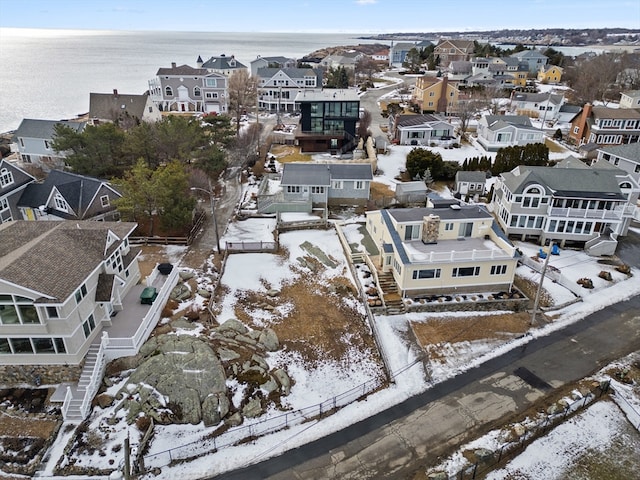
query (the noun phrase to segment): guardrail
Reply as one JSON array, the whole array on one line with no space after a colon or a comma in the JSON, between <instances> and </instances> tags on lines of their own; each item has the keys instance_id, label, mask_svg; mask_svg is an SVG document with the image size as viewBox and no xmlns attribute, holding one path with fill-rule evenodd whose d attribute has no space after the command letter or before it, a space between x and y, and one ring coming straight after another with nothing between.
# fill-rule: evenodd
<instances>
[{"instance_id":1,"label":"guardrail","mask_svg":"<svg viewBox=\"0 0 640 480\"><path fill-rule=\"evenodd\" d=\"M513 257L500 250L495 249L487 250L474 250L470 251L458 251L442 252L416 253L412 253L408 254L410 259L414 262L423 262L434 263L460 261L482 260L495 259L509 259Z\"/></svg>"}]
</instances>

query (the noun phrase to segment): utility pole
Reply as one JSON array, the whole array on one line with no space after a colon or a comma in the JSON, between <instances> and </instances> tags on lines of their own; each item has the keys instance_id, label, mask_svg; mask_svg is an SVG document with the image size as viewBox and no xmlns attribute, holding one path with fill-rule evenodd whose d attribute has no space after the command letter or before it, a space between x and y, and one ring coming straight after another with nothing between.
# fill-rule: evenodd
<instances>
[{"instance_id":1,"label":"utility pole","mask_svg":"<svg viewBox=\"0 0 640 480\"><path fill-rule=\"evenodd\" d=\"M551 256L551 252L553 248L553 241L550 241L549 247L541 273L541 277L538 286L534 302L534 305L530 322L530 325L533 326L535 322L540 297L547 267Z\"/></svg>"}]
</instances>

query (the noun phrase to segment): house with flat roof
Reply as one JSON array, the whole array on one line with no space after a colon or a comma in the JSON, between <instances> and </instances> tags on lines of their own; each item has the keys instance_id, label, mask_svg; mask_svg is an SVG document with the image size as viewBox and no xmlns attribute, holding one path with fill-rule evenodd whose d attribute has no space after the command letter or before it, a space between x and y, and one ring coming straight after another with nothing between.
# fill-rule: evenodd
<instances>
[{"instance_id":1,"label":"house with flat roof","mask_svg":"<svg viewBox=\"0 0 640 480\"><path fill-rule=\"evenodd\" d=\"M295 102L301 114L300 123L295 133L295 141L300 147L301 152L329 152L333 154L340 154L352 151L357 144L356 129L359 118L360 101L357 92L352 89L304 89L296 95Z\"/></svg>"},{"instance_id":2,"label":"house with flat roof","mask_svg":"<svg viewBox=\"0 0 640 480\"><path fill-rule=\"evenodd\" d=\"M483 206L452 205L444 208L401 208L366 212L366 229L381 253L376 257L377 267L383 272L392 274L399 295L405 298L412 298L427 294L438 294L473 293L504 290L510 291L512 287L518 256L515 248L495 223L493 217Z\"/></svg>"}]
</instances>

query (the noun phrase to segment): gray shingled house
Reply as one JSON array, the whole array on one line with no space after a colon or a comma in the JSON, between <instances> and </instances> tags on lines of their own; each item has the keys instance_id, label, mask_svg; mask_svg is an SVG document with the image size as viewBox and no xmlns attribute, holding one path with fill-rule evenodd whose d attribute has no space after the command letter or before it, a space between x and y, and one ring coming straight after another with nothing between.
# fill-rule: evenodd
<instances>
[{"instance_id":1,"label":"gray shingled house","mask_svg":"<svg viewBox=\"0 0 640 480\"><path fill-rule=\"evenodd\" d=\"M21 213L19 218L27 220L119 220L119 215L113 202L122 196L109 182L90 177L53 169L42 183L31 183L27 185L16 205Z\"/></svg>"},{"instance_id":2,"label":"gray shingled house","mask_svg":"<svg viewBox=\"0 0 640 480\"><path fill-rule=\"evenodd\" d=\"M21 218L20 212L17 206L19 200L27 186L35 181L35 178L17 166L3 159L0 159L0 224L16 219Z\"/></svg>"},{"instance_id":3,"label":"gray shingled house","mask_svg":"<svg viewBox=\"0 0 640 480\"><path fill-rule=\"evenodd\" d=\"M274 181L273 177L265 177L260 187L258 195L258 211L262 213L287 212L311 212L313 208L345 205L350 206L365 205L369 198L370 188L373 177L371 164L365 163L360 164L352 163L300 163L284 163L279 184L274 188L270 187Z\"/></svg>"},{"instance_id":4,"label":"gray shingled house","mask_svg":"<svg viewBox=\"0 0 640 480\"><path fill-rule=\"evenodd\" d=\"M106 122L114 122L124 128L129 128L143 121L148 122L155 122L161 120L161 113L157 107L153 102L148 92L143 94L121 94L115 88L112 93L90 93L89 112L89 122L94 125Z\"/></svg>"}]
</instances>

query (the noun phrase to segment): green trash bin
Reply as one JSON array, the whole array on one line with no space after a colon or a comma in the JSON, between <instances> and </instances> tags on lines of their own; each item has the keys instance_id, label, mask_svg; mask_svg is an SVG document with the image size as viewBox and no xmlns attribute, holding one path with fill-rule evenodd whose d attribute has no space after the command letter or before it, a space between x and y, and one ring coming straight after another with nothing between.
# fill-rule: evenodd
<instances>
[{"instance_id":1,"label":"green trash bin","mask_svg":"<svg viewBox=\"0 0 640 480\"><path fill-rule=\"evenodd\" d=\"M146 304L151 305L156 298L157 296L157 291L155 287L146 287L142 292L140 296L141 305L142 304Z\"/></svg>"}]
</instances>

